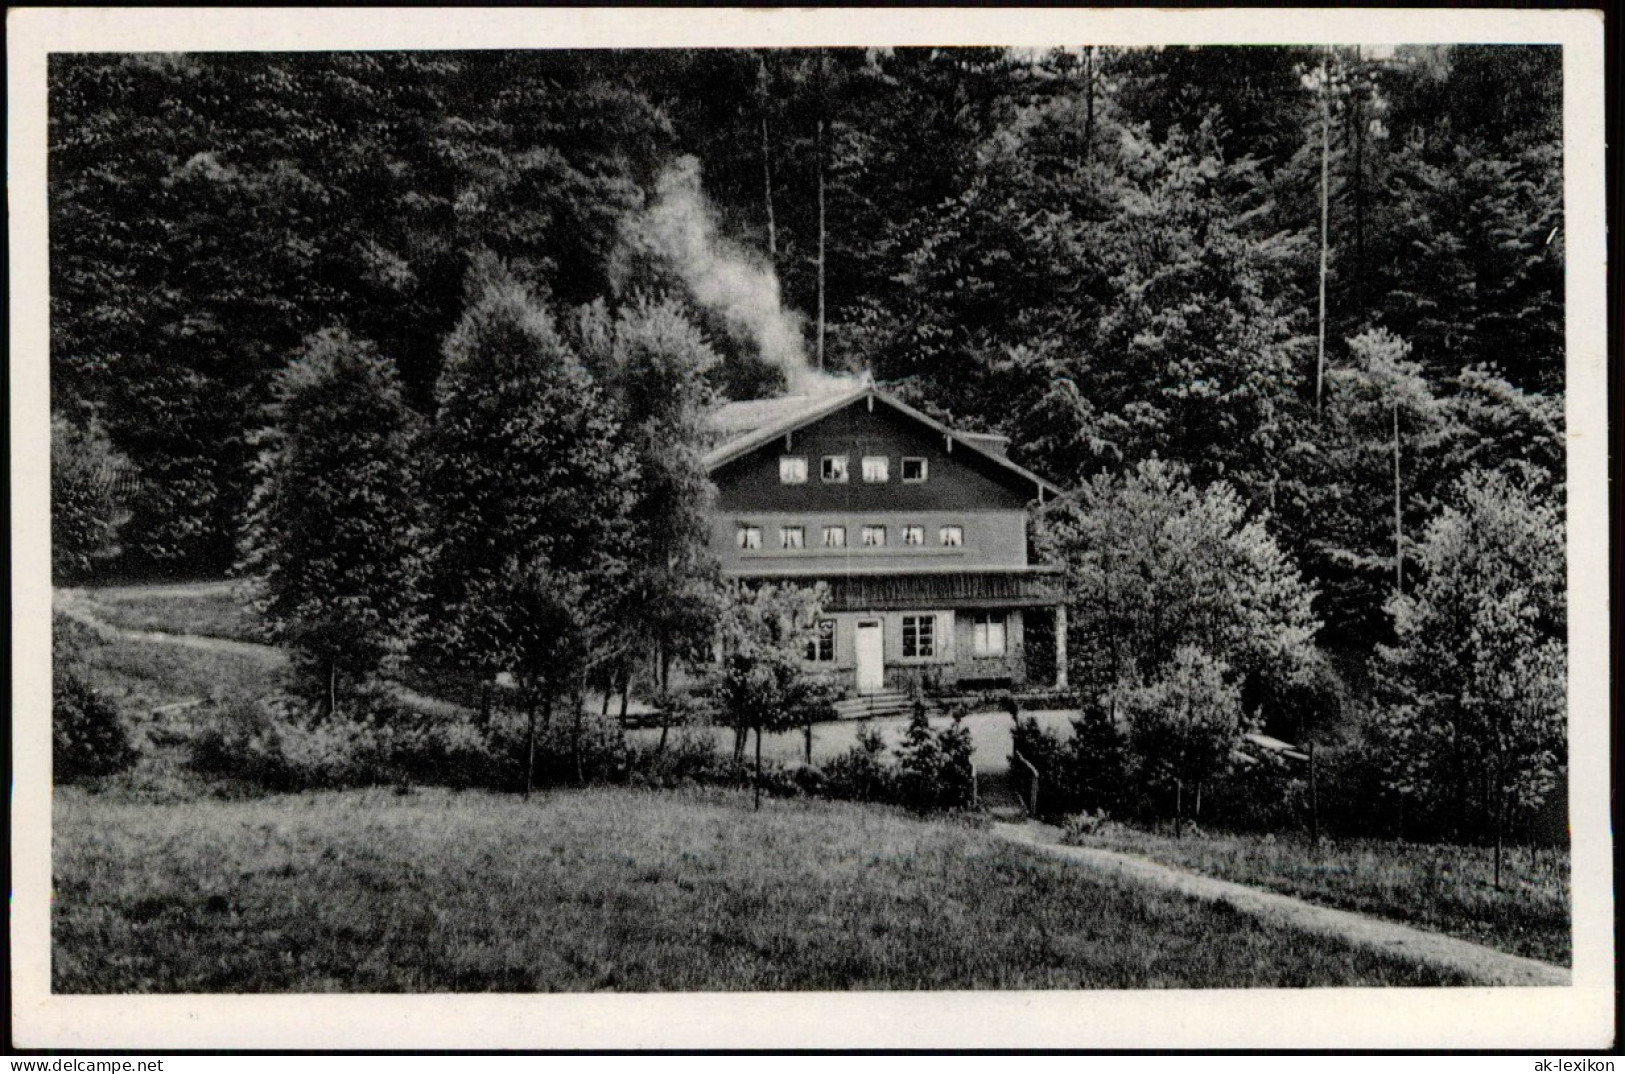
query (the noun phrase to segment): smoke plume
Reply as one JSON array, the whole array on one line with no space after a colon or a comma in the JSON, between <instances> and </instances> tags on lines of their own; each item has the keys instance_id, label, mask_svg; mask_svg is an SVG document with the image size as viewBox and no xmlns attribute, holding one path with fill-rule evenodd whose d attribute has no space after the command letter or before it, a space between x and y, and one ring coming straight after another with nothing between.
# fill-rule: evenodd
<instances>
[{"instance_id":1,"label":"smoke plume","mask_svg":"<svg viewBox=\"0 0 1625 1074\"><path fill-rule=\"evenodd\" d=\"M655 198L642 215L644 237L685 283L696 302L720 316L733 336L755 345L763 358L783 370L792 392L807 393L840 389L851 382L816 372L807 365L800 317L782 305L778 280L772 267L745 249L718 234L715 214L702 191L699 162L692 156L682 156L667 166L657 181Z\"/></svg>"}]
</instances>

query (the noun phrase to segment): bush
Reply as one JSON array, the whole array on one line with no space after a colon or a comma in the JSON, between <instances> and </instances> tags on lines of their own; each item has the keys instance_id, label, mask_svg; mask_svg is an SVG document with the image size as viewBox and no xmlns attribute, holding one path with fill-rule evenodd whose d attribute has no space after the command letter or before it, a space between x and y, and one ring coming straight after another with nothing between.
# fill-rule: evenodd
<instances>
[{"instance_id":1,"label":"bush","mask_svg":"<svg viewBox=\"0 0 1625 1074\"><path fill-rule=\"evenodd\" d=\"M830 797L861 801L891 801L893 797L892 781L893 773L885 758L886 747L883 736L872 728L866 728L858 733L857 744L825 765L824 769L825 785L824 792Z\"/></svg>"},{"instance_id":2,"label":"bush","mask_svg":"<svg viewBox=\"0 0 1625 1074\"><path fill-rule=\"evenodd\" d=\"M1013 734L1014 749L1038 770L1040 783L1039 804L1041 815L1057 819L1080 811L1112 809L1121 811L1128 803L1125 743L1104 710L1087 711L1072 721L1072 734L1067 740L1039 726L1033 718L1018 719Z\"/></svg>"},{"instance_id":3,"label":"bush","mask_svg":"<svg viewBox=\"0 0 1625 1074\"><path fill-rule=\"evenodd\" d=\"M1065 817L1062 822L1063 833L1062 842L1068 845L1080 845L1086 842L1088 838L1104 834L1111 830L1114 824L1107 811L1085 811Z\"/></svg>"},{"instance_id":4,"label":"bush","mask_svg":"<svg viewBox=\"0 0 1625 1074\"><path fill-rule=\"evenodd\" d=\"M664 749L651 746L629 748L628 761L630 768L629 781L635 785L664 788L668 789L691 784L717 784L730 785L748 781L750 769L726 756L718 749L715 739L706 732L692 733L679 727L674 729Z\"/></svg>"},{"instance_id":5,"label":"bush","mask_svg":"<svg viewBox=\"0 0 1625 1074\"><path fill-rule=\"evenodd\" d=\"M53 777L59 783L113 774L128 768L137 758L116 708L71 671L59 667L53 674Z\"/></svg>"},{"instance_id":6,"label":"bush","mask_svg":"<svg viewBox=\"0 0 1625 1074\"><path fill-rule=\"evenodd\" d=\"M898 770L894 785L897 803L921 812L970 807L973 795L972 748L969 732L963 725L961 714L955 713L951 725L936 732L931 731L923 703L917 703L903 739L897 750Z\"/></svg>"},{"instance_id":7,"label":"bush","mask_svg":"<svg viewBox=\"0 0 1625 1074\"><path fill-rule=\"evenodd\" d=\"M1200 819L1234 830L1274 831L1308 826L1307 767L1297 771L1283 758L1271 751L1249 750L1253 763L1239 765L1225 778L1212 785L1203 804Z\"/></svg>"}]
</instances>

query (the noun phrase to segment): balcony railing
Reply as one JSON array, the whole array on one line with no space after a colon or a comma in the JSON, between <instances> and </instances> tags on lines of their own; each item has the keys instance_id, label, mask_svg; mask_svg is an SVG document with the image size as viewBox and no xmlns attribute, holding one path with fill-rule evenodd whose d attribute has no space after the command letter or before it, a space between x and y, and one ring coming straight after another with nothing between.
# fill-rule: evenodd
<instances>
[{"instance_id":1,"label":"balcony railing","mask_svg":"<svg viewBox=\"0 0 1625 1074\"><path fill-rule=\"evenodd\" d=\"M931 607L1042 607L1056 604L1063 598L1058 572L1038 567L1018 570L986 571L973 570L911 573L799 573L787 575L764 572L739 572L738 577L755 581L771 581L807 585L823 581L831 593L826 609L830 611L876 611Z\"/></svg>"}]
</instances>

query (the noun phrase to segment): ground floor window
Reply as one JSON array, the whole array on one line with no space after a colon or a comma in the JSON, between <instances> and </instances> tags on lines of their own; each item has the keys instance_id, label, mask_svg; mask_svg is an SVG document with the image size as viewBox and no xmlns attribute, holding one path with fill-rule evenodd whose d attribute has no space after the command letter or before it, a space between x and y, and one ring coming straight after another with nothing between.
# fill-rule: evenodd
<instances>
[{"instance_id":1,"label":"ground floor window","mask_svg":"<svg viewBox=\"0 0 1625 1074\"><path fill-rule=\"evenodd\" d=\"M972 615L973 633L973 651L977 657L991 657L1004 656L1006 652L1006 621L1004 613L976 613Z\"/></svg>"},{"instance_id":2,"label":"ground floor window","mask_svg":"<svg viewBox=\"0 0 1625 1074\"><path fill-rule=\"evenodd\" d=\"M835 620L820 620L813 638L807 644L807 659L814 662L831 663L835 658Z\"/></svg>"},{"instance_id":3,"label":"ground floor window","mask_svg":"<svg viewBox=\"0 0 1625 1074\"><path fill-rule=\"evenodd\" d=\"M904 616L902 620L902 655L907 658L932 657L936 655L935 642L935 616Z\"/></svg>"}]
</instances>

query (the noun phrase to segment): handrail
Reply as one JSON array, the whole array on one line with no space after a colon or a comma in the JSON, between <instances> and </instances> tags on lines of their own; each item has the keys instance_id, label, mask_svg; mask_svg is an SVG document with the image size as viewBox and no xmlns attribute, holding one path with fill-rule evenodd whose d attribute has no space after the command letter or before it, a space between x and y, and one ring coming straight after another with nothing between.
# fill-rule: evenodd
<instances>
[{"instance_id":1,"label":"handrail","mask_svg":"<svg viewBox=\"0 0 1625 1074\"><path fill-rule=\"evenodd\" d=\"M1013 750L1012 758L1027 769L1031 777L1030 801L1022 803L1026 806L1030 816L1037 816L1037 811L1039 780L1039 773L1035 766L1017 751Z\"/></svg>"}]
</instances>

